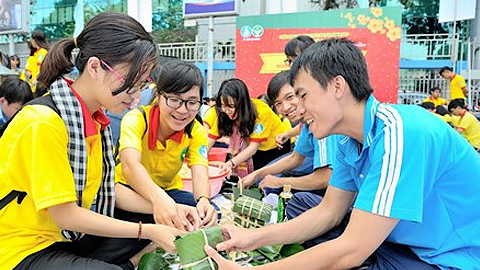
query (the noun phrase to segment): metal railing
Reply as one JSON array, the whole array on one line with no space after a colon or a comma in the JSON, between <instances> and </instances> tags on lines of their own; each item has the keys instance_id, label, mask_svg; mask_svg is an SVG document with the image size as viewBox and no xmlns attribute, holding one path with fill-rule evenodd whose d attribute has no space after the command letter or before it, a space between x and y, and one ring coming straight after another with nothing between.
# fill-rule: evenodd
<instances>
[{"instance_id":1,"label":"metal railing","mask_svg":"<svg viewBox=\"0 0 480 270\"><path fill-rule=\"evenodd\" d=\"M451 57L458 55L459 38L458 34L453 35L451 34L432 34L422 35L413 34L402 36L401 43L401 51L400 55L401 59L410 60L447 60L454 59Z\"/></svg>"},{"instance_id":2,"label":"metal railing","mask_svg":"<svg viewBox=\"0 0 480 270\"><path fill-rule=\"evenodd\" d=\"M176 57L181 59L185 61L194 62L206 62L208 59L208 50L206 42L186 42L184 43L172 43L158 44L159 49L161 55ZM225 42L219 42L214 45L213 53L213 57L215 61L235 61L235 45L233 41L227 41Z\"/></svg>"}]
</instances>

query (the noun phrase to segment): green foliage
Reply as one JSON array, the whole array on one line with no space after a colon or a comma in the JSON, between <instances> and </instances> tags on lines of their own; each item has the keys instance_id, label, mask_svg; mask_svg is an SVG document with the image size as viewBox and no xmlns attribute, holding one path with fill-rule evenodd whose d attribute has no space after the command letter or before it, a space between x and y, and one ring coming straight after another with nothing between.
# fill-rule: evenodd
<instances>
[{"instance_id":1,"label":"green foliage","mask_svg":"<svg viewBox=\"0 0 480 270\"><path fill-rule=\"evenodd\" d=\"M175 29L163 29L155 30L151 33L152 37L156 44L157 43L166 43L187 42L191 42L195 41L195 37L197 34L197 28L195 27L191 27L185 28L182 26L181 28Z\"/></svg>"}]
</instances>

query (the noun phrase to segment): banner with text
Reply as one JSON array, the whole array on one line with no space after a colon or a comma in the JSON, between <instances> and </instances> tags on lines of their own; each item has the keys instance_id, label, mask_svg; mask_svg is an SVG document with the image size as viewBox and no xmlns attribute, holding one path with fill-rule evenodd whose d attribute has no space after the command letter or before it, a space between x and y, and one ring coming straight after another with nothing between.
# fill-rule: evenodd
<instances>
[{"instance_id":1,"label":"banner with text","mask_svg":"<svg viewBox=\"0 0 480 270\"><path fill-rule=\"evenodd\" d=\"M355 42L366 58L370 79L376 97L383 102L396 103L399 77L399 66L401 30L401 7L389 7L387 8L376 8L327 11L238 17L236 25L236 76L245 81L251 92L252 98L265 93L269 81L276 73L289 68L285 62L284 47L289 40L299 35L308 35L317 41L329 38L347 38Z\"/></svg>"}]
</instances>

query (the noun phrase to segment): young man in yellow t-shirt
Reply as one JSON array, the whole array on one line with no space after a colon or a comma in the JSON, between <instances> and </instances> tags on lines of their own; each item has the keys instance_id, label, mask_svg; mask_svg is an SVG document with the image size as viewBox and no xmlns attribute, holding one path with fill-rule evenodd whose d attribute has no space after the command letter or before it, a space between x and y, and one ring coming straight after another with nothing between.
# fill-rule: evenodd
<instances>
[{"instance_id":1,"label":"young man in yellow t-shirt","mask_svg":"<svg viewBox=\"0 0 480 270\"><path fill-rule=\"evenodd\" d=\"M465 105L461 99L457 99L451 101L448 107L448 109L452 114L460 117L459 121L458 121L454 127L461 135L467 139L474 148L478 151L480 150L480 123L473 114L472 114L465 109Z\"/></svg>"},{"instance_id":2,"label":"young man in yellow t-shirt","mask_svg":"<svg viewBox=\"0 0 480 270\"><path fill-rule=\"evenodd\" d=\"M468 93L468 89L466 85L465 79L461 76L457 74L454 73L452 68L448 67L443 67L439 72L441 76L445 79L446 79L450 80L450 100L458 99L462 99L466 102L466 96Z\"/></svg>"},{"instance_id":3,"label":"young man in yellow t-shirt","mask_svg":"<svg viewBox=\"0 0 480 270\"><path fill-rule=\"evenodd\" d=\"M422 102L430 102L434 104L434 107L436 107L440 105L447 105L447 100L440 97L440 95L441 89L437 86L434 87L429 90L429 93L431 95Z\"/></svg>"}]
</instances>

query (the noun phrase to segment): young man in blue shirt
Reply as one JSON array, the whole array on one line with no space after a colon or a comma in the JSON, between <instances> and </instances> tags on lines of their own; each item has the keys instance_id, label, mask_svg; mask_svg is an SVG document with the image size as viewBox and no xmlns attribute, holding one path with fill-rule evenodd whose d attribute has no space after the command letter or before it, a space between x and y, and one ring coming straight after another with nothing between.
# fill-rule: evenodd
<instances>
[{"instance_id":1,"label":"young man in blue shirt","mask_svg":"<svg viewBox=\"0 0 480 270\"><path fill-rule=\"evenodd\" d=\"M249 250L266 245L285 243L297 243L320 236L341 222L353 201L353 210L344 232L336 239L327 241L280 261L258 267L258 269L349 269L360 266L370 257L372 261L368 269L477 269L480 264L480 211L476 210L480 204L480 157L462 136L444 122L418 106L380 104L372 94L373 90L369 83L365 60L361 52L352 42L345 39L331 39L318 42L307 49L293 64L291 71L291 81L301 101L298 110L309 115L305 119L316 138L322 138L334 134L347 135L339 143L332 177L324 199L318 206L287 222L252 230L231 226L224 226L223 231L228 240L217 245L218 250L240 249ZM206 252L218 262L220 270L239 269L236 264L223 259L212 248L205 246Z\"/></svg>"}]
</instances>

